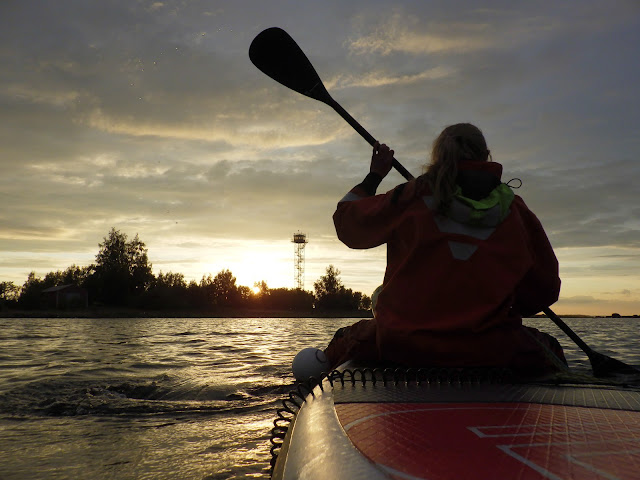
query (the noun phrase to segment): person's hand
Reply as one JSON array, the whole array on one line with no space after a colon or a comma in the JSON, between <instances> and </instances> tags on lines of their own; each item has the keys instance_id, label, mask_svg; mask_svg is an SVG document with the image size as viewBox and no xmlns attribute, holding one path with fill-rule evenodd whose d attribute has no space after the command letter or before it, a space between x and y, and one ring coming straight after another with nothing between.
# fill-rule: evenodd
<instances>
[{"instance_id":1,"label":"person's hand","mask_svg":"<svg viewBox=\"0 0 640 480\"><path fill-rule=\"evenodd\" d=\"M383 179L388 174L392 167L392 163L394 158L394 150L391 150L387 145L376 142L373 147L373 152L371 160L370 172L378 173Z\"/></svg>"}]
</instances>

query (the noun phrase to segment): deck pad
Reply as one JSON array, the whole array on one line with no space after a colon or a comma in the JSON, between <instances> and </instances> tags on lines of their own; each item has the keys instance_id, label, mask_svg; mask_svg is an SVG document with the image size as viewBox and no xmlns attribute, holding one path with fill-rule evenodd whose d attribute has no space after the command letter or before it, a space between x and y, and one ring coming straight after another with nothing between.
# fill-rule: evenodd
<instances>
[{"instance_id":1,"label":"deck pad","mask_svg":"<svg viewBox=\"0 0 640 480\"><path fill-rule=\"evenodd\" d=\"M366 457L393 478L453 479L501 479L538 480L542 479L621 480L636 480L640 474L640 412L623 410L528 403L340 403L334 405L338 418L351 442Z\"/></svg>"},{"instance_id":2,"label":"deck pad","mask_svg":"<svg viewBox=\"0 0 640 480\"><path fill-rule=\"evenodd\" d=\"M533 380L514 379L501 370L409 369L344 368L325 378L303 397L303 403L293 423L288 429L274 468L273 480L325 479L369 480L391 478L398 480L636 480L640 478L640 384L608 382L576 374Z\"/></svg>"}]
</instances>

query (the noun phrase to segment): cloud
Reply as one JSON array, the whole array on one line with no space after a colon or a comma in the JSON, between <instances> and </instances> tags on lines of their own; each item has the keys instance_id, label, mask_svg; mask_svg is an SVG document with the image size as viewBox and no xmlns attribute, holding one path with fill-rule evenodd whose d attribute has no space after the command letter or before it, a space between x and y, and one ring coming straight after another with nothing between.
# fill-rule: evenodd
<instances>
[{"instance_id":1,"label":"cloud","mask_svg":"<svg viewBox=\"0 0 640 480\"><path fill-rule=\"evenodd\" d=\"M574 297L563 297L552 307L555 312L560 315L581 314L587 314L599 316L609 316L613 313L617 313L628 316L640 314L640 301L635 299L616 299L614 300L600 297L586 296L576 296Z\"/></svg>"},{"instance_id":2,"label":"cloud","mask_svg":"<svg viewBox=\"0 0 640 480\"><path fill-rule=\"evenodd\" d=\"M67 108L73 105L81 95L77 92L63 89L59 90L51 89L37 89L28 85L14 84L5 85L5 90L4 95L23 101L38 104L42 104L60 108Z\"/></svg>"},{"instance_id":3,"label":"cloud","mask_svg":"<svg viewBox=\"0 0 640 480\"><path fill-rule=\"evenodd\" d=\"M622 296L626 297L630 297L632 295L632 291L628 289L622 289L624 290L613 292L603 292L603 295ZM640 294L640 291L636 290L634 295L636 295Z\"/></svg>"},{"instance_id":4,"label":"cloud","mask_svg":"<svg viewBox=\"0 0 640 480\"><path fill-rule=\"evenodd\" d=\"M582 296L565 297L562 299L563 303L582 304L596 304L601 302L603 300L596 299L595 297L586 295L580 295Z\"/></svg>"},{"instance_id":5,"label":"cloud","mask_svg":"<svg viewBox=\"0 0 640 480\"><path fill-rule=\"evenodd\" d=\"M355 87L374 88L391 85L396 86L409 85L428 81L445 79L456 73L454 69L443 66L438 66L418 73L403 75L391 75L381 72L370 72L364 75L357 77L353 75L342 75L324 83L329 90Z\"/></svg>"},{"instance_id":6,"label":"cloud","mask_svg":"<svg viewBox=\"0 0 640 480\"><path fill-rule=\"evenodd\" d=\"M397 52L418 55L441 53L467 53L488 48L494 44L493 40L486 35L489 25L482 23L448 23L445 28L436 24L431 24L428 31L420 31L420 20L415 16L397 12L376 24L370 33L350 39L349 48L354 54L363 54L376 53L386 56Z\"/></svg>"},{"instance_id":7,"label":"cloud","mask_svg":"<svg viewBox=\"0 0 640 480\"><path fill-rule=\"evenodd\" d=\"M86 122L89 127L113 134L137 136L161 137L165 139L196 140L211 142L220 142L233 146L258 146L263 149L268 148L282 148L301 147L325 144L335 139L343 129L341 125L328 128L326 124L319 128L316 120L317 112L296 112L296 129L291 128L291 120L286 114L286 109L271 114L263 120L244 116L227 116L223 114L201 120L193 119L187 123L159 122L156 117L137 119L130 116L107 115L102 109L96 109L87 116Z\"/></svg>"}]
</instances>

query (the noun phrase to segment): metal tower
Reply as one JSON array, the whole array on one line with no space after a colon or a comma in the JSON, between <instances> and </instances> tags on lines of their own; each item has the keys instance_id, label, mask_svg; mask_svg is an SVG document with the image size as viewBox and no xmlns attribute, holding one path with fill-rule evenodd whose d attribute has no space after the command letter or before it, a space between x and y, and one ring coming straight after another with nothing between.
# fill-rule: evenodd
<instances>
[{"instance_id":1,"label":"metal tower","mask_svg":"<svg viewBox=\"0 0 640 480\"><path fill-rule=\"evenodd\" d=\"M294 243L294 282L297 289L304 290L304 262L305 264L304 251L305 247L308 242L305 234L298 232L293 235L292 243Z\"/></svg>"}]
</instances>

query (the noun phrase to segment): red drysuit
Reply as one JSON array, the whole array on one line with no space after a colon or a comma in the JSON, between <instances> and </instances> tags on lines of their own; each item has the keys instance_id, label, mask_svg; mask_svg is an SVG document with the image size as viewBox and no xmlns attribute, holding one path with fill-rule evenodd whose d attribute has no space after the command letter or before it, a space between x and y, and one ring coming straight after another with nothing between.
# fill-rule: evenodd
<instances>
[{"instance_id":1,"label":"red drysuit","mask_svg":"<svg viewBox=\"0 0 640 480\"><path fill-rule=\"evenodd\" d=\"M553 349L564 362L563 350L552 337L522 326L522 317L533 315L557 301L560 288L557 259L539 220L507 185L500 183L502 166L494 162L460 162L459 166L458 191L446 215L439 214L433 208L433 196L426 185L419 193L417 181L411 181L381 195L373 195L381 178L372 173L341 200L333 217L339 239L351 248L366 249L387 243L387 266L382 290L377 301L375 321L357 327L364 339L367 330L375 332L377 360L403 365L470 366L503 366L526 370L551 366L539 341ZM326 353L331 356L337 355L328 348Z\"/></svg>"}]
</instances>

